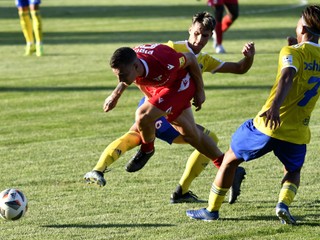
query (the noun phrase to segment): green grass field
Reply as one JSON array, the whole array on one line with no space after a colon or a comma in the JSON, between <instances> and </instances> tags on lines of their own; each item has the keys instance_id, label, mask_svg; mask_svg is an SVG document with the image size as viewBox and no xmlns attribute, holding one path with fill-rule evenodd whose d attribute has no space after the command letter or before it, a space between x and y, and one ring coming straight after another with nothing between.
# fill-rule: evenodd
<instances>
[{"instance_id":1,"label":"green grass field","mask_svg":"<svg viewBox=\"0 0 320 240\"><path fill-rule=\"evenodd\" d=\"M235 205L223 204L220 214L221 220L213 222L194 221L185 216L186 209L205 207L207 204L170 204L169 199L181 176L192 147L185 145L168 145L160 141L156 142L156 153L144 169L136 173L127 173L123 167L136 150L129 152L112 166L112 170L106 174L107 184L104 188L86 185L82 181L83 175L92 169L104 149L111 141L125 133L134 120L134 113L141 94L133 85L126 91L113 111L105 114L102 110L103 101L117 84L116 80L108 65L109 58L115 49L121 46L134 46L141 43L187 39L192 15L198 11L209 10L204 1L135 0L92 1L76 0L50 0L42 2L45 56L39 58L35 56L23 57L24 41L20 28L17 12L13 0L1 0L0 5L0 147L1 161L0 190L11 187L22 189L29 201L29 210L24 218L15 222L0 221L0 239L54 240L59 239L151 239L155 240L178 239L320 239L319 159L320 131L320 107L315 109L311 123L312 139L308 147L307 158L302 172L301 187L290 210L300 225L292 227L280 224L274 212L282 176L282 166L273 154L243 165L248 172L238 201ZM254 41L256 45L256 55L254 65L247 74L239 76L228 74L204 75L207 99L201 111L195 113L196 121L215 131L220 138L220 149L227 150L231 135L244 120L255 116L264 102L275 79L279 49L286 44L286 36L295 34L295 27L301 11L300 1L278 0L240 0L240 17L225 35L224 45L229 54L217 56L224 61L237 61L242 58L241 51L245 42ZM207 199L216 170L211 163L204 172L193 182L191 190L203 199ZM204 51L214 54L211 41Z\"/></svg>"}]
</instances>

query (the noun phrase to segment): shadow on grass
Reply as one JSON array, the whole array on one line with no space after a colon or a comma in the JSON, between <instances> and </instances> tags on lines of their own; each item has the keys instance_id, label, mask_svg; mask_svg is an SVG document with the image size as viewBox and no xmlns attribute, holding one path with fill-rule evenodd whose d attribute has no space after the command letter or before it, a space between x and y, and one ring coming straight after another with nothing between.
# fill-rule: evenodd
<instances>
[{"instance_id":1,"label":"shadow on grass","mask_svg":"<svg viewBox=\"0 0 320 240\"><path fill-rule=\"evenodd\" d=\"M114 43L116 38L118 42L132 43L137 42L149 43L156 42L166 42L168 39L175 40L187 39L187 27L181 31L154 31L150 34L151 31L116 31L112 30L108 31L108 25L115 25L119 19L145 19L145 20L157 18L172 18L172 24L178 18L187 18L191 23L191 16L200 11L210 11L210 8L202 3L198 6L190 5L143 5L139 6L133 5L117 6L42 6L41 11L44 19L56 19L56 21L64 19L100 19L106 23L103 31L78 31L74 32L70 31L64 32L48 32L44 31L45 44L85 44ZM248 29L242 30L232 28L225 34L225 39L242 39L251 40L280 38L295 34L293 28L274 28L274 25L267 29ZM293 9L287 8L291 5L284 4L270 5L255 5L249 4L247 5L241 5L240 14L243 12L246 18L257 18L257 14L261 17L266 16L272 18L279 17L279 12L274 10L278 8L281 12L282 21L284 21L292 16L296 16L300 10L299 8ZM1 31L0 45L24 44L22 36L20 31ZM13 7L2 7L2 13L0 19L18 19L17 9Z\"/></svg>"},{"instance_id":2,"label":"shadow on grass","mask_svg":"<svg viewBox=\"0 0 320 240\"><path fill-rule=\"evenodd\" d=\"M59 45L60 44L100 44L115 43L115 38L117 42L132 43L140 42L141 43L168 42L166 41L171 40L181 40L186 39L188 35L187 31L119 31L115 32L111 30L109 32L107 25L104 31L99 32L89 31L78 31L74 32L70 31L66 32L44 32L45 44ZM9 32L1 32L0 45L7 45L24 44L22 33L18 31L14 32L7 31Z\"/></svg>"},{"instance_id":3,"label":"shadow on grass","mask_svg":"<svg viewBox=\"0 0 320 240\"><path fill-rule=\"evenodd\" d=\"M258 221L281 221L274 215L267 216L251 215L247 215L249 216L244 216L237 218L227 218L229 217L224 218L223 216L218 220L223 221L237 221L235 222L247 221L251 222ZM315 215L308 215L300 216L294 215L295 220L296 218L297 224L294 226L310 226L315 227L320 226L319 220L317 223L316 219L318 218L318 215L314 214ZM306 220L304 219L308 218L308 220Z\"/></svg>"},{"instance_id":4,"label":"shadow on grass","mask_svg":"<svg viewBox=\"0 0 320 240\"><path fill-rule=\"evenodd\" d=\"M75 86L65 87L61 86L53 87L48 86L48 87L44 86L34 87L13 87L9 86L3 87L0 86L0 92L65 92L92 91L99 91L114 90L114 89L116 85L116 81L114 87L106 86ZM206 91L207 90L251 90L260 89L260 90L264 89L268 90L273 86L267 85L250 85L246 86L244 85L240 85L238 86L205 86ZM133 86L126 89L126 91L139 91L139 89Z\"/></svg>"},{"instance_id":5,"label":"shadow on grass","mask_svg":"<svg viewBox=\"0 0 320 240\"><path fill-rule=\"evenodd\" d=\"M90 5L86 6L75 6L71 5L67 6L51 6L41 5L41 10L42 14L45 19L54 18L61 19L65 18L70 19L99 18L112 18L121 19L142 18L185 17L189 19L194 13L201 11L210 11L210 8L203 2L198 5L180 5L182 4L174 5L146 5L148 4L140 5L116 5L108 6L108 3L104 6L94 6ZM243 13L247 17L257 17L255 15L273 17L279 17L279 12L281 12L281 17L284 18L300 13L302 8L296 5L282 4L256 4L240 4L240 17ZM13 19L18 18L17 8L11 6L9 7L2 7L2 12L0 16L0 19Z\"/></svg>"},{"instance_id":6,"label":"shadow on grass","mask_svg":"<svg viewBox=\"0 0 320 240\"><path fill-rule=\"evenodd\" d=\"M119 31L115 32L112 30L108 31L107 25L104 31L79 31L71 32L73 31L63 32L44 32L45 43L54 45L65 44L100 44L115 43L115 38L118 43L122 42L129 44L136 44L137 42L144 43L166 42L169 40L177 41L178 40L183 40L188 38L188 34L186 30L178 31ZM225 34L225 40L230 40L234 39L241 40L241 39L255 41L262 39L286 39L287 36L294 35L294 28L278 28L276 29L271 27L266 29L252 31L251 29L243 30L232 29ZM8 31L6 32L1 32L0 45L8 45L23 44L24 42L21 31Z\"/></svg>"},{"instance_id":7,"label":"shadow on grass","mask_svg":"<svg viewBox=\"0 0 320 240\"><path fill-rule=\"evenodd\" d=\"M112 90L115 88L114 87L94 86L80 86L60 87L46 87L40 86L38 87L0 87L0 92L63 92L82 91L99 91ZM129 88L126 90L131 90L134 88Z\"/></svg>"},{"instance_id":8,"label":"shadow on grass","mask_svg":"<svg viewBox=\"0 0 320 240\"><path fill-rule=\"evenodd\" d=\"M92 228L144 228L163 227L172 227L177 225L169 224L155 224L147 223L143 223L141 224L60 224L44 225L40 227L51 228L85 228L83 229Z\"/></svg>"}]
</instances>

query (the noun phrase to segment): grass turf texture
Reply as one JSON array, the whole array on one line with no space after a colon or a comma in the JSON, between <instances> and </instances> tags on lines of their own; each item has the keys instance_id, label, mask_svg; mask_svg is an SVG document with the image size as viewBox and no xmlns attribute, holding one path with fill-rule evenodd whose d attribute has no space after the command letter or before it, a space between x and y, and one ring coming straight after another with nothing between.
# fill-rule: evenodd
<instances>
[{"instance_id":1,"label":"grass turf texture","mask_svg":"<svg viewBox=\"0 0 320 240\"><path fill-rule=\"evenodd\" d=\"M275 215L274 208L276 204L282 176L282 166L271 153L258 160L243 165L247 170L247 178L244 182L238 203L233 205L225 204L221 207L220 221L208 223L188 219L184 214L187 209L205 207L207 204L169 204L169 196L178 183L188 157L192 150L190 146L168 145L160 141L156 141L157 152L143 170L132 174L125 172L124 165L136 150L128 153L112 166L112 171L106 174L107 184L103 189L85 185L82 181L83 174L92 169L106 145L124 133L133 122L135 109L141 94L134 86L130 87L121 98L116 109L109 113L103 113L102 106L104 100L116 85L116 80L108 66L109 59L114 50L121 46L134 46L141 43L186 39L192 15L198 11L209 10L204 1L102 1L43 1L41 8L43 19L45 57L23 57L24 42L13 1L1 0L0 5L0 50L1 54L0 75L0 141L1 163L0 190L11 187L22 189L29 201L29 210L24 218L16 222L0 221L0 239L162 239L318 239L320 234L320 208L318 172L320 108L315 109L311 122L312 140L308 147L307 159L303 169L301 186L290 211L298 220L300 226L294 227L281 225ZM294 35L296 23L302 9L297 1L262 1L242 0L240 4L240 17L225 35L224 44L228 54L217 56L222 60L237 61L242 58L241 51L243 44L248 41L256 42L256 55L253 67L247 74L239 76L228 74L204 75L207 99L200 112L195 113L196 121L215 131L220 138L220 148L225 151L228 147L231 135L242 122L256 114L264 102L275 78L278 53L281 47L286 44L286 36ZM191 189L203 199L207 199L216 169L211 165L193 182ZM212 43L203 50L213 54Z\"/></svg>"}]
</instances>

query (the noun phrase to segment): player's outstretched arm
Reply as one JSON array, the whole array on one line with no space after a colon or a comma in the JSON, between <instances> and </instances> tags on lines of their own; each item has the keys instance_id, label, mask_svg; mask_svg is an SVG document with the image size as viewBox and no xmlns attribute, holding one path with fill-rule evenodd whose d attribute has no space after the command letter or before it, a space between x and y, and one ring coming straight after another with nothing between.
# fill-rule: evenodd
<instances>
[{"instance_id":1,"label":"player's outstretched arm","mask_svg":"<svg viewBox=\"0 0 320 240\"><path fill-rule=\"evenodd\" d=\"M117 102L121 95L128 86L125 83L121 82L120 82L110 96L106 98L103 106L103 110L106 112L110 111L114 108L116 107Z\"/></svg>"},{"instance_id":2,"label":"player's outstretched arm","mask_svg":"<svg viewBox=\"0 0 320 240\"><path fill-rule=\"evenodd\" d=\"M251 67L253 63L254 59L255 51L255 46L253 42L249 42L245 44L242 50L242 54L245 56L238 62L225 62L222 66L222 67L215 72L226 73L243 74L247 72Z\"/></svg>"}]
</instances>

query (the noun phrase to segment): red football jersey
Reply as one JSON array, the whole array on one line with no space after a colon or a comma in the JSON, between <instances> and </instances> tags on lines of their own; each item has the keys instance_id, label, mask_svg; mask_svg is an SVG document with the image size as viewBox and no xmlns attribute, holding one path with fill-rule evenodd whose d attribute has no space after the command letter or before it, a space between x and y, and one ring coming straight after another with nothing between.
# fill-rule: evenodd
<instances>
[{"instance_id":1,"label":"red football jersey","mask_svg":"<svg viewBox=\"0 0 320 240\"><path fill-rule=\"evenodd\" d=\"M151 44L149 45L142 45L134 48L135 52L136 52L138 57L142 62L145 68L145 76L136 78L135 83L142 86L163 87L168 87L173 85L177 81L181 82L181 79L185 77L187 73L186 69L182 69L186 62L185 56L181 53L177 52L171 48L165 45L159 44Z\"/></svg>"}]
</instances>

